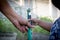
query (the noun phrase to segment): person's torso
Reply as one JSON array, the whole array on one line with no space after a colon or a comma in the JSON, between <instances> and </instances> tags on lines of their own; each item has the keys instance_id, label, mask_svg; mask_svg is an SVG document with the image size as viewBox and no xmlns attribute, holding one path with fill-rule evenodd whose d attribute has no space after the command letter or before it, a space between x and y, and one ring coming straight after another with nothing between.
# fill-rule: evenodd
<instances>
[{"instance_id":1,"label":"person's torso","mask_svg":"<svg viewBox=\"0 0 60 40\"><path fill-rule=\"evenodd\" d=\"M56 20L53 25L51 29L50 34L49 40L60 40L60 18Z\"/></svg>"}]
</instances>

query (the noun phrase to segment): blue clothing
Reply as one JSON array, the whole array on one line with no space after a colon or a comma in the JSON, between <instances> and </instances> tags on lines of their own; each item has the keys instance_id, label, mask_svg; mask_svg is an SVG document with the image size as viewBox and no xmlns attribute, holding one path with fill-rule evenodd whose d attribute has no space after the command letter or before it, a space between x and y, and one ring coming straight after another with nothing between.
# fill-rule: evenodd
<instances>
[{"instance_id":1,"label":"blue clothing","mask_svg":"<svg viewBox=\"0 0 60 40\"><path fill-rule=\"evenodd\" d=\"M60 18L56 20L53 25L51 29L50 34L49 40L60 40Z\"/></svg>"}]
</instances>

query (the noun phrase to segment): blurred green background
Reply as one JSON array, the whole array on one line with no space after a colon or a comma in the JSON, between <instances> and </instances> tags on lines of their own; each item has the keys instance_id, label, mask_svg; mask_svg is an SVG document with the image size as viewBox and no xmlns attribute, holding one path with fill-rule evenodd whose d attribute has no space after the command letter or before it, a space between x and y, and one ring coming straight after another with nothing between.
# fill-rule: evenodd
<instances>
[{"instance_id":1,"label":"blurred green background","mask_svg":"<svg viewBox=\"0 0 60 40\"><path fill-rule=\"evenodd\" d=\"M22 38L20 39L27 38L27 33L22 33L17 29L16 29L12 23L6 18L2 19L0 17L0 32L15 32L19 35L17 35L17 39L18 39ZM36 33L40 33L44 34L49 35L49 32L45 30L37 25L38 26L34 26L36 27L32 29L33 33L35 32ZM47 17L40 17L40 21L41 20L48 22L52 22L53 20Z\"/></svg>"}]
</instances>

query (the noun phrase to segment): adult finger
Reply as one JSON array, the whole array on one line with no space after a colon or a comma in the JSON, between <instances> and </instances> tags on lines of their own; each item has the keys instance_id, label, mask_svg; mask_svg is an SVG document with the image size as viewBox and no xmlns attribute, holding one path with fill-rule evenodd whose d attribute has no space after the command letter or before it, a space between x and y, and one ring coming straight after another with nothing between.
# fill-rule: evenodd
<instances>
[{"instance_id":1,"label":"adult finger","mask_svg":"<svg viewBox=\"0 0 60 40\"><path fill-rule=\"evenodd\" d=\"M21 28L21 26L17 20L14 20L13 23L16 28L22 32L24 32L23 28Z\"/></svg>"}]
</instances>

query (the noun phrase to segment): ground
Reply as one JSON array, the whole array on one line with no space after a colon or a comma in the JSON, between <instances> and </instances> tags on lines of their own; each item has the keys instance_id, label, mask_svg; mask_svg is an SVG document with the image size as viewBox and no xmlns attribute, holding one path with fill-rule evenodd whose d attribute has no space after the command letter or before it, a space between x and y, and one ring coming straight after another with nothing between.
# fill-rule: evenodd
<instances>
[{"instance_id":1,"label":"ground","mask_svg":"<svg viewBox=\"0 0 60 40\"><path fill-rule=\"evenodd\" d=\"M49 35L42 34L38 33L33 33L33 40L48 40L49 36Z\"/></svg>"}]
</instances>

